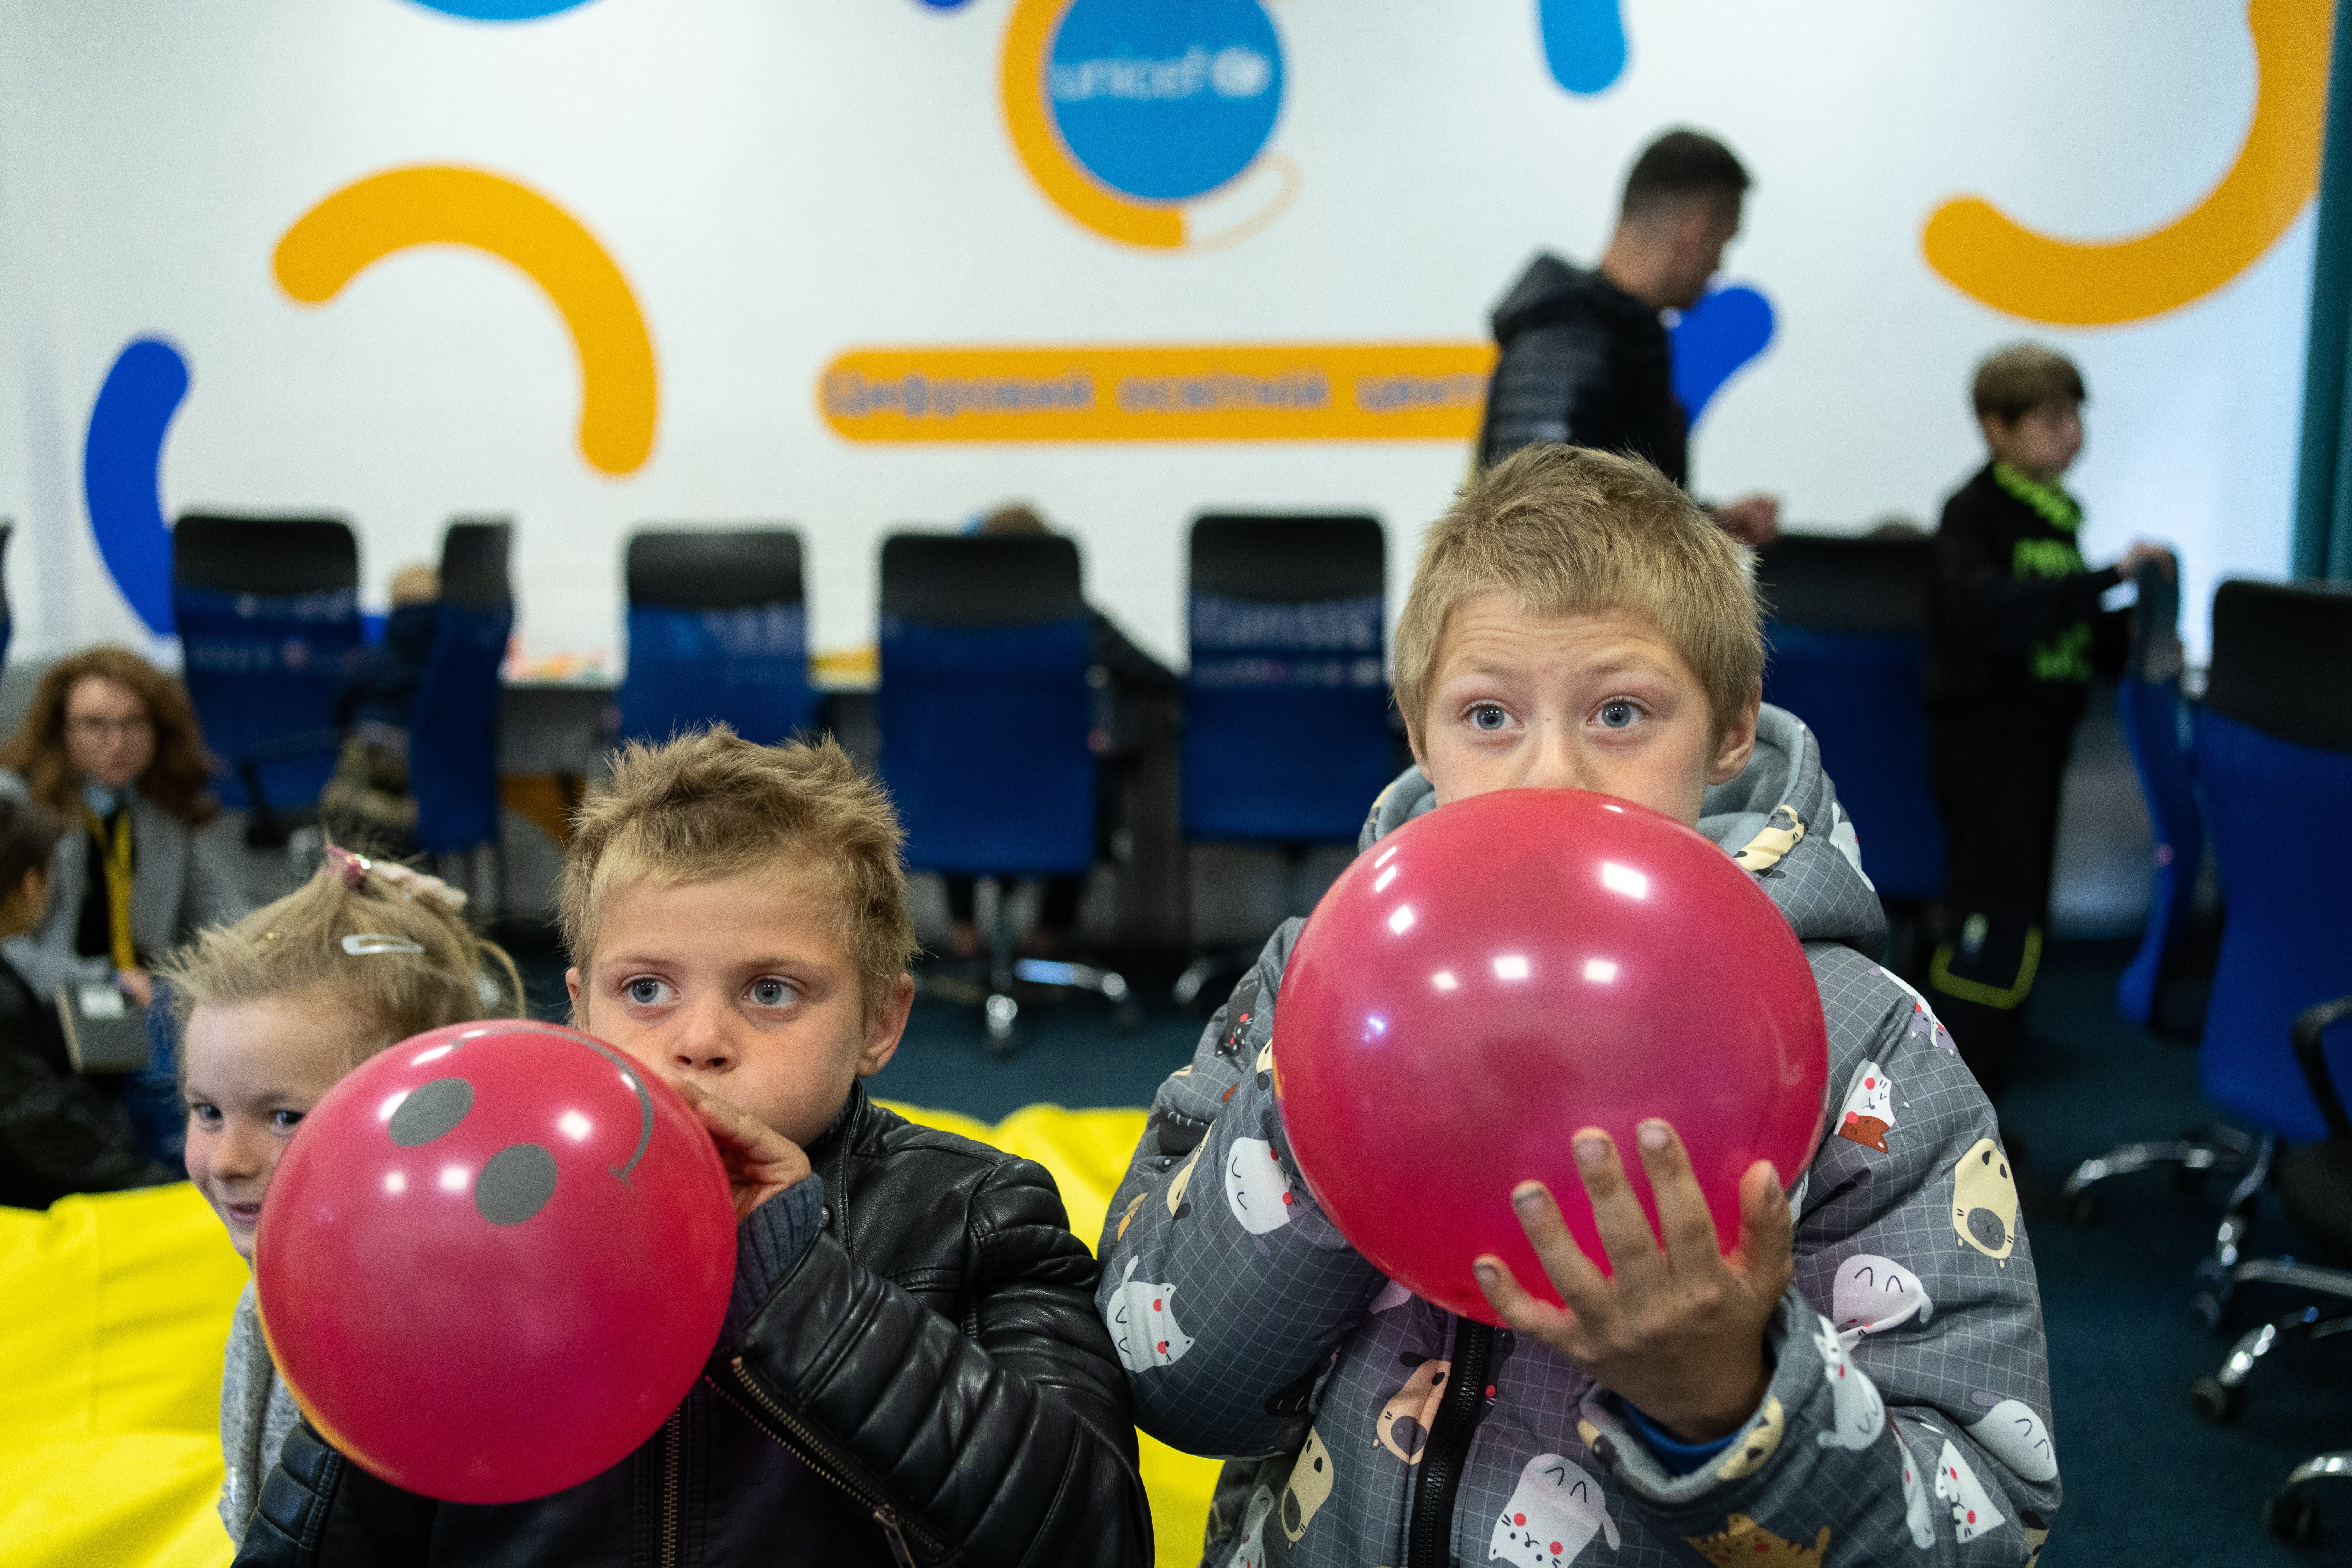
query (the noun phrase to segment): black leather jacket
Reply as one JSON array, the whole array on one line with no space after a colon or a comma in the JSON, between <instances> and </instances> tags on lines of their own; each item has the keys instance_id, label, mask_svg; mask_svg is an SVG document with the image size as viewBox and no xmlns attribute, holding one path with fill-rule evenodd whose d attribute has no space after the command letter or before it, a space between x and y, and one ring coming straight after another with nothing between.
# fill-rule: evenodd
<instances>
[{"instance_id":1,"label":"black leather jacket","mask_svg":"<svg viewBox=\"0 0 2352 1568\"><path fill-rule=\"evenodd\" d=\"M1125 1378L1091 1298L1097 1266L1070 1231L1051 1176L1036 1164L898 1118L857 1089L844 1121L809 1151L828 1200L823 1228L659 1432L626 1460L580 1486L541 1500L498 1507L436 1503L373 1479L321 1442L306 1423L290 1435L236 1562L259 1568L470 1564L649 1565L816 1564L1130 1565L1149 1563L1153 1551Z\"/></svg>"},{"instance_id":2,"label":"black leather jacket","mask_svg":"<svg viewBox=\"0 0 2352 1568\"><path fill-rule=\"evenodd\" d=\"M1599 272L1578 269L1549 255L1538 255L1494 313L1493 329L1501 352L1492 380L1480 442L1480 465L1487 468L1527 444L1559 442L1645 458L1678 485L1688 486L1687 420L1674 391L1670 342L1657 310L1625 292Z\"/></svg>"}]
</instances>

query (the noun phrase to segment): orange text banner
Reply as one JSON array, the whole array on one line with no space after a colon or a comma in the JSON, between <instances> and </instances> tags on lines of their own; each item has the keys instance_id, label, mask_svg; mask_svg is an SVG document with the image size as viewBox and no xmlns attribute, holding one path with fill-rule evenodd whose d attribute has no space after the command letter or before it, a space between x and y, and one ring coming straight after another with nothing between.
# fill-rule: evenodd
<instances>
[{"instance_id":1,"label":"orange text banner","mask_svg":"<svg viewBox=\"0 0 2352 1568\"><path fill-rule=\"evenodd\" d=\"M1166 441L1187 440L1468 440L1475 437L1495 350L1490 343L1432 342L1020 348L877 348L846 352L826 366L816 391L820 413L837 434L859 442Z\"/></svg>"}]
</instances>

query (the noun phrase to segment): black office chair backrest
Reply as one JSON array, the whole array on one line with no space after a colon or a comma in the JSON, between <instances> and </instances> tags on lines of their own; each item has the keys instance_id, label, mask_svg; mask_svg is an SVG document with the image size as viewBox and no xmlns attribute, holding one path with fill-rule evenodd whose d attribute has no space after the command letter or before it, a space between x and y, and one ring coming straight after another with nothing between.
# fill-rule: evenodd
<instances>
[{"instance_id":1,"label":"black office chair backrest","mask_svg":"<svg viewBox=\"0 0 2352 1568\"><path fill-rule=\"evenodd\" d=\"M884 617L927 625L972 626L1029 625L1086 615L1080 559L1075 542L1058 535L981 535L900 532L885 539L881 561L881 613Z\"/></svg>"},{"instance_id":2,"label":"black office chair backrest","mask_svg":"<svg viewBox=\"0 0 2352 1568\"><path fill-rule=\"evenodd\" d=\"M494 614L511 606L512 595L509 566L513 525L509 520L491 518L456 518L451 521L445 534L440 572L440 591L443 601L460 609Z\"/></svg>"},{"instance_id":3,"label":"black office chair backrest","mask_svg":"<svg viewBox=\"0 0 2352 1568\"><path fill-rule=\"evenodd\" d=\"M625 564L626 593L630 604L690 610L725 610L803 601L803 552L799 532L782 524L728 528L653 527L635 533L627 543Z\"/></svg>"},{"instance_id":4,"label":"black office chair backrest","mask_svg":"<svg viewBox=\"0 0 2352 1568\"><path fill-rule=\"evenodd\" d=\"M1876 539L1789 533L1758 554L1757 585L1768 616L1775 621L1826 631L1867 634L1924 631L1927 624L1932 582L1932 540L1925 538Z\"/></svg>"},{"instance_id":5,"label":"black office chair backrest","mask_svg":"<svg viewBox=\"0 0 2352 1568\"><path fill-rule=\"evenodd\" d=\"M1298 603L1354 599L1383 595L1386 587L1385 539L1378 519L1360 515L1268 515L1210 514L1196 519L1191 535L1189 591L1261 602Z\"/></svg>"},{"instance_id":6,"label":"black office chair backrest","mask_svg":"<svg viewBox=\"0 0 2352 1568\"><path fill-rule=\"evenodd\" d=\"M193 514L182 516L173 531L173 580L177 585L216 592L285 596L356 588L360 578L356 538L347 523L335 519L244 517Z\"/></svg>"},{"instance_id":7,"label":"black office chair backrest","mask_svg":"<svg viewBox=\"0 0 2352 1568\"><path fill-rule=\"evenodd\" d=\"M2231 579L2221 584L2215 595L2211 628L2211 658L2204 701L2210 710L2294 743L2352 752L2352 587L2308 583L2279 584Z\"/></svg>"}]
</instances>

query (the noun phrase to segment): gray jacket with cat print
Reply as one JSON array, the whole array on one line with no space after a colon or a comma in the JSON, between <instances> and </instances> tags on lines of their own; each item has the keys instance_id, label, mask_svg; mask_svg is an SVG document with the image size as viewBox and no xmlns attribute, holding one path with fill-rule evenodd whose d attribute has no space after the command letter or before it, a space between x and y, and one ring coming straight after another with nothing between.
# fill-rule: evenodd
<instances>
[{"instance_id":1,"label":"gray jacket with cat print","mask_svg":"<svg viewBox=\"0 0 2352 1568\"><path fill-rule=\"evenodd\" d=\"M1269 1085L1271 1021L1298 921L1285 926L1207 1030L1192 1062L1163 1084L1105 1229L1097 1300L1130 1373L1140 1426L1180 1449L1227 1458L1203 1543L1208 1568L1509 1563L1636 1567L1689 1562L2027 1564L2037 1552L2060 1499L2036 1278L1990 1108L1921 998L1874 963L1884 921L1811 734L1792 715L1764 707L1755 758L1738 778L1708 792L1699 826L1756 875L1803 941L1829 1023L1831 1113L1822 1144L1794 1190L1796 1278L1768 1330L1769 1395L1731 1443L1689 1474L1673 1476L1632 1431L1616 1401L1546 1345L1446 1314L1387 1280L1338 1236L1297 1176ZM1385 790L1364 830L1366 846L1433 805L1431 786L1416 769ZM1290 1219L1260 1235L1241 1222L1234 1202L1262 1189L1270 1155Z\"/></svg>"}]
</instances>

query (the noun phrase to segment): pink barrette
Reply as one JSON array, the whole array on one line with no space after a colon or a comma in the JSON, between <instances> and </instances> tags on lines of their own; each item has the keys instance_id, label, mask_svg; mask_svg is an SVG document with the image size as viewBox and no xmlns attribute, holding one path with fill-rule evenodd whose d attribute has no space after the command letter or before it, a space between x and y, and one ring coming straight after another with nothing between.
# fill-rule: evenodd
<instances>
[{"instance_id":1,"label":"pink barrette","mask_svg":"<svg viewBox=\"0 0 2352 1568\"><path fill-rule=\"evenodd\" d=\"M329 845L324 851L325 858L342 874L348 886L355 888L364 882L373 868L373 863L370 859L338 846Z\"/></svg>"}]
</instances>

